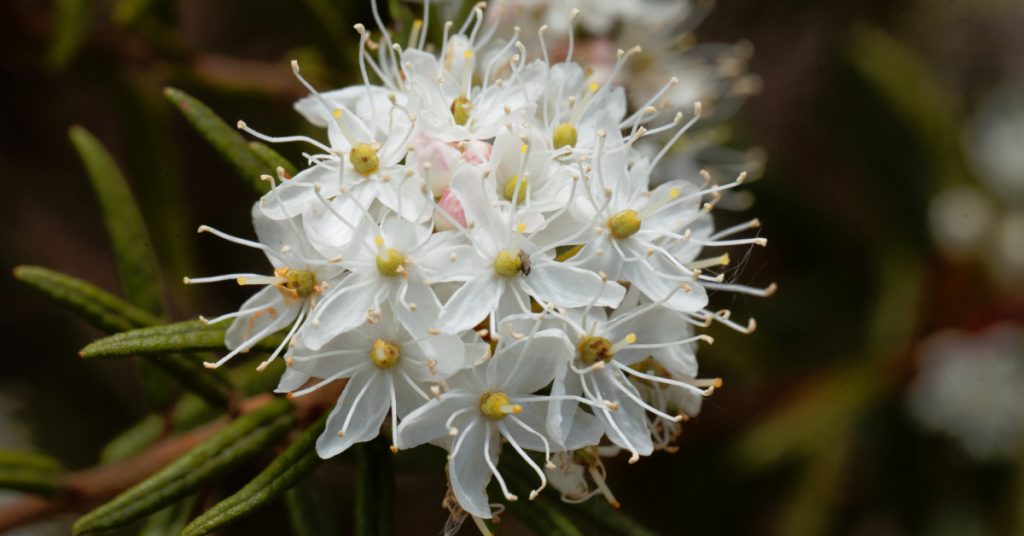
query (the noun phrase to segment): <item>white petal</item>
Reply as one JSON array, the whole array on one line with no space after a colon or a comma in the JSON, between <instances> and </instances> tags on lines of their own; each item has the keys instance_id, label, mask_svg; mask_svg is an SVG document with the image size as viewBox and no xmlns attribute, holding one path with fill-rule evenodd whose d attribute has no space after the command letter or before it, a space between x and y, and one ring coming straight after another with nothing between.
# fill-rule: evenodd
<instances>
[{"instance_id":1,"label":"white petal","mask_svg":"<svg viewBox=\"0 0 1024 536\"><path fill-rule=\"evenodd\" d=\"M301 333L302 343L315 350L320 348L335 336L360 326L367 321L369 311L378 307L381 303L385 287L374 282L367 285L361 285L363 280L350 275L336 284L335 290L328 295L314 313L313 321L307 322Z\"/></svg>"},{"instance_id":2,"label":"white petal","mask_svg":"<svg viewBox=\"0 0 1024 536\"><path fill-rule=\"evenodd\" d=\"M257 312L236 318L226 332L225 339L225 345L232 350L237 348L248 339L266 328L271 327L269 334L285 328L294 321L300 309L298 300L289 304L275 286L266 286L243 303L240 310L260 308Z\"/></svg>"},{"instance_id":3,"label":"white petal","mask_svg":"<svg viewBox=\"0 0 1024 536\"><path fill-rule=\"evenodd\" d=\"M433 325L441 310L440 302L432 290L427 285L409 278L405 295L405 300L409 307L416 304L413 311L399 303L397 293L393 296L391 307L397 319L407 331L417 337L425 335Z\"/></svg>"},{"instance_id":4,"label":"white petal","mask_svg":"<svg viewBox=\"0 0 1024 536\"><path fill-rule=\"evenodd\" d=\"M603 432L598 420L591 415L580 411L571 422L575 423L571 426L563 447L556 439L547 433L546 427L547 403L524 403L522 412L516 415L521 422L547 439L549 448L555 451L564 449L573 450L583 447L598 444ZM544 443L538 435L525 429L517 423L507 419L504 421L509 434L522 448L540 452L544 452L545 447Z\"/></svg>"},{"instance_id":5,"label":"white petal","mask_svg":"<svg viewBox=\"0 0 1024 536\"><path fill-rule=\"evenodd\" d=\"M672 294L671 298L665 302L665 306L676 311L687 312L694 312L702 309L708 304L708 298L705 290L698 282L688 281L689 290L676 288L679 283L661 276L654 272L648 267L639 262L626 262L623 271L628 280L636 286L652 301L659 301ZM665 269L661 273L676 274L678 270ZM658 266L655 256L650 259Z\"/></svg>"},{"instance_id":6,"label":"white petal","mask_svg":"<svg viewBox=\"0 0 1024 536\"><path fill-rule=\"evenodd\" d=\"M337 169L331 169L325 165L316 165L299 172L291 179L280 182L276 189L264 195L259 202L259 207L268 218L280 220L298 216L304 212L310 203L318 203L314 189L314 185L318 184L322 187L321 193L326 199L339 193L339 175Z\"/></svg>"},{"instance_id":7,"label":"white petal","mask_svg":"<svg viewBox=\"0 0 1024 536\"><path fill-rule=\"evenodd\" d=\"M613 281L609 281L602 286L601 278L593 272L546 259L534 264L529 275L521 280L531 291L531 295L540 300L564 307L580 307L592 303L598 306L617 306L625 294L625 288Z\"/></svg>"},{"instance_id":8,"label":"white petal","mask_svg":"<svg viewBox=\"0 0 1024 536\"><path fill-rule=\"evenodd\" d=\"M493 269L492 263L480 256L474 247L466 245L457 245L453 246L428 249L419 260L418 266L423 270L423 277L432 282L466 281L480 277Z\"/></svg>"},{"instance_id":9,"label":"white petal","mask_svg":"<svg viewBox=\"0 0 1024 536\"><path fill-rule=\"evenodd\" d=\"M618 404L618 409L614 411L595 411L608 438L617 445L627 449L631 446L642 456L650 455L653 451L653 445L647 423L646 411L623 393L613 384L608 375L614 373L606 369L605 371L587 374L595 380L588 382L592 390L596 387L598 391L593 394ZM626 380L623 384L635 392L635 388ZM617 427L618 431L611 425L613 421Z\"/></svg>"},{"instance_id":10,"label":"white petal","mask_svg":"<svg viewBox=\"0 0 1024 536\"><path fill-rule=\"evenodd\" d=\"M497 229L503 225L485 191L483 179L480 170L474 166L462 166L454 173L451 184L451 189L459 200L469 223L475 226L476 230L485 233L491 242L497 242L501 237Z\"/></svg>"},{"instance_id":11,"label":"white petal","mask_svg":"<svg viewBox=\"0 0 1024 536\"><path fill-rule=\"evenodd\" d=\"M494 310L501 295L503 282L496 280L496 276L487 276L467 282L455 292L442 309L438 322L437 329L449 333L454 333L471 328L488 316Z\"/></svg>"},{"instance_id":12,"label":"white petal","mask_svg":"<svg viewBox=\"0 0 1024 536\"><path fill-rule=\"evenodd\" d=\"M477 417L478 423L467 431L462 432L470 435L463 439L463 444L453 459L449 461L449 477L452 489L462 508L472 515L483 518L491 518L491 513L486 488L491 478L491 472L484 457L485 436L490 435L488 447L491 461L497 464L499 455L500 437L491 422L481 417Z\"/></svg>"},{"instance_id":13,"label":"white petal","mask_svg":"<svg viewBox=\"0 0 1024 536\"><path fill-rule=\"evenodd\" d=\"M316 445L318 455L322 458L326 459L339 454L354 444L372 439L378 435L383 421L390 407L390 388L387 384L388 376L377 371L365 371L351 378L339 398L336 406L329 416L324 432L318 439ZM343 437L338 435L350 413L353 413ZM359 397L360 392L364 393Z\"/></svg>"},{"instance_id":14,"label":"white petal","mask_svg":"<svg viewBox=\"0 0 1024 536\"><path fill-rule=\"evenodd\" d=\"M397 445L403 449L412 448L439 438L449 437L449 430L445 425L446 421L455 411L469 407L475 407L478 403L475 396L466 390L458 389L453 389L443 394L440 398L433 398L409 414L400 422L395 439ZM466 423L470 417L479 412L466 412L468 417L455 425Z\"/></svg>"},{"instance_id":15,"label":"white petal","mask_svg":"<svg viewBox=\"0 0 1024 536\"><path fill-rule=\"evenodd\" d=\"M530 394L552 382L559 367L566 367L574 351L570 342L562 330L551 329L539 331L530 338L519 341L515 346L508 349L499 348L496 354L487 364L485 375L486 383L495 389L517 394Z\"/></svg>"}]
</instances>

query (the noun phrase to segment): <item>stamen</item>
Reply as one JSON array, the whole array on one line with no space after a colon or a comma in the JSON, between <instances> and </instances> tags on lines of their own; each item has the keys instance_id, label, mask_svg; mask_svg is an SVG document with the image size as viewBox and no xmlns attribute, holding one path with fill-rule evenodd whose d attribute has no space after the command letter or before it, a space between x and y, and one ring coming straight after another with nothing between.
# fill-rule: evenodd
<instances>
[{"instance_id":1,"label":"stamen","mask_svg":"<svg viewBox=\"0 0 1024 536\"><path fill-rule=\"evenodd\" d=\"M507 501L515 501L519 498L510 492L504 480L490 456L490 430L485 434L484 447L484 457L486 463L498 481L500 487Z\"/></svg>"}]
</instances>

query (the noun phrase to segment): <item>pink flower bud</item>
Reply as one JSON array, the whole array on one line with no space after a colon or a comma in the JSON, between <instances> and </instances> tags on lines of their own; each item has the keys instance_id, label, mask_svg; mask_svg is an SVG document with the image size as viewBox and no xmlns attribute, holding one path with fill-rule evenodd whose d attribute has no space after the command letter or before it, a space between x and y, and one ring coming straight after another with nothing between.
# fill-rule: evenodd
<instances>
[{"instance_id":1,"label":"pink flower bud","mask_svg":"<svg viewBox=\"0 0 1024 536\"><path fill-rule=\"evenodd\" d=\"M455 228L452 222L454 220L464 227L468 225L463 208L459 200L449 188L445 188L439 199L438 204L439 210L435 208L435 229L439 231L451 230ZM438 213L442 210L448 216Z\"/></svg>"},{"instance_id":2,"label":"pink flower bud","mask_svg":"<svg viewBox=\"0 0 1024 536\"><path fill-rule=\"evenodd\" d=\"M447 143L427 135L421 133L414 138L412 142L413 151L409 156L410 164L418 168L428 183L433 195L438 196L447 189L453 173L461 157L457 148L451 146Z\"/></svg>"},{"instance_id":3,"label":"pink flower bud","mask_svg":"<svg viewBox=\"0 0 1024 536\"><path fill-rule=\"evenodd\" d=\"M463 158L466 162L479 165L490 161L493 147L490 143L478 140L470 140L472 141L463 142L459 144Z\"/></svg>"}]
</instances>

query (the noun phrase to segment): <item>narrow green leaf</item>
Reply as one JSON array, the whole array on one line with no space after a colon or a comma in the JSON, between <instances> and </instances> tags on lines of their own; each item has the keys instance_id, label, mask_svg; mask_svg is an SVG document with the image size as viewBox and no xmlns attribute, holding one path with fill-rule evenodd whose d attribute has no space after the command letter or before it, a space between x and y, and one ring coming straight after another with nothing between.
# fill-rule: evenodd
<instances>
[{"instance_id":1,"label":"narrow green leaf","mask_svg":"<svg viewBox=\"0 0 1024 536\"><path fill-rule=\"evenodd\" d=\"M120 26L129 26L136 22L151 6L154 0L117 0L112 13L112 19L114 23Z\"/></svg>"},{"instance_id":2,"label":"narrow green leaf","mask_svg":"<svg viewBox=\"0 0 1024 536\"><path fill-rule=\"evenodd\" d=\"M224 349L227 324L208 325L199 320L191 320L166 325L142 328L116 334L90 343L79 352L80 356L87 359L98 358L120 357L132 355L148 355L181 352L220 351ZM281 337L270 337L255 346L254 349L272 350L281 342Z\"/></svg>"},{"instance_id":3,"label":"narrow green leaf","mask_svg":"<svg viewBox=\"0 0 1024 536\"><path fill-rule=\"evenodd\" d=\"M154 443L162 436L166 425L166 419L160 415L149 415L117 436L102 449L100 456L101 463L107 464L123 460L141 452Z\"/></svg>"},{"instance_id":4,"label":"narrow green leaf","mask_svg":"<svg viewBox=\"0 0 1024 536\"><path fill-rule=\"evenodd\" d=\"M102 210L104 223L115 253L122 286L128 301L155 314L160 314L162 297L158 264L141 214L123 175L111 156L97 139L85 129L79 126L72 126L69 131L70 139L86 168Z\"/></svg>"},{"instance_id":5,"label":"narrow green leaf","mask_svg":"<svg viewBox=\"0 0 1024 536\"><path fill-rule=\"evenodd\" d=\"M189 213L191 205L185 195L186 180L178 157L177 142L170 127L178 118L175 111L169 108L161 93L152 92L152 80L144 74L131 70L115 69L108 83L112 92L108 98L116 100L117 122L122 132L131 134L122 138L123 166L129 176L134 178L134 192L147 224L163 274L183 274L196 272L196 242L192 234L194 227ZM146 17L138 21L138 31L149 38L154 31L155 17ZM186 306L197 289L175 285L173 289L179 298L184 298ZM119 5L133 4L140 0L123 0Z\"/></svg>"},{"instance_id":6,"label":"narrow green leaf","mask_svg":"<svg viewBox=\"0 0 1024 536\"><path fill-rule=\"evenodd\" d=\"M120 434L107 444L101 452L100 457L101 464L107 464L126 459L143 451L165 435L188 431L213 420L222 414L222 407L213 404L194 394L187 394L178 400L169 416L151 415L146 417ZM230 371L245 370L244 367ZM260 392L265 392L270 389L264 389Z\"/></svg>"},{"instance_id":7,"label":"narrow green leaf","mask_svg":"<svg viewBox=\"0 0 1024 536\"><path fill-rule=\"evenodd\" d=\"M83 280L46 268L38 266L23 265L15 268L13 272L16 278L89 322L95 327L106 332L121 332L141 327L158 325L162 322L158 317L115 296Z\"/></svg>"},{"instance_id":8,"label":"narrow green leaf","mask_svg":"<svg viewBox=\"0 0 1024 536\"><path fill-rule=\"evenodd\" d=\"M88 0L57 0L54 4L54 18L55 22L52 40L47 58L51 66L59 70L64 68L74 57L88 33L92 19L91 4Z\"/></svg>"},{"instance_id":9,"label":"narrow green leaf","mask_svg":"<svg viewBox=\"0 0 1024 536\"><path fill-rule=\"evenodd\" d=\"M35 266L19 266L14 269L14 277L82 317L101 330L109 332L125 331L146 326L157 326L162 322L158 317L82 280L46 268ZM216 405L223 405L230 397L230 385L222 374L204 369L195 357L173 354L162 357L154 363L184 386L200 394L208 401Z\"/></svg>"},{"instance_id":10,"label":"narrow green leaf","mask_svg":"<svg viewBox=\"0 0 1024 536\"><path fill-rule=\"evenodd\" d=\"M148 518L138 536L166 536L179 534L193 514L197 501L197 495L193 495L159 511Z\"/></svg>"},{"instance_id":11,"label":"narrow green leaf","mask_svg":"<svg viewBox=\"0 0 1024 536\"><path fill-rule=\"evenodd\" d=\"M31 493L49 495L56 493L60 488L61 465L56 460L40 454L34 453L7 451L0 451L0 489L16 490Z\"/></svg>"},{"instance_id":12,"label":"narrow green leaf","mask_svg":"<svg viewBox=\"0 0 1024 536\"><path fill-rule=\"evenodd\" d=\"M139 363L142 365L159 367L160 371L173 378L181 385L213 405L221 407L226 406L231 396L232 389L230 384L221 372L207 369L198 356L192 356L175 353L149 356Z\"/></svg>"},{"instance_id":13,"label":"narrow green leaf","mask_svg":"<svg viewBox=\"0 0 1024 536\"><path fill-rule=\"evenodd\" d=\"M289 447L255 478L234 494L220 502L189 523L181 533L181 536L202 536L240 519L263 507L283 494L313 470L320 459L315 449L316 440L323 433L328 414L325 414L296 438Z\"/></svg>"},{"instance_id":14,"label":"narrow green leaf","mask_svg":"<svg viewBox=\"0 0 1024 536\"><path fill-rule=\"evenodd\" d=\"M73 534L79 535L119 527L159 510L202 488L207 484L233 469L271 445L286 434L295 423L295 416L290 412L291 404L283 399L276 399L266 405L237 419L213 437L147 479L124 492L107 503L78 519L72 529Z\"/></svg>"},{"instance_id":15,"label":"narrow green leaf","mask_svg":"<svg viewBox=\"0 0 1024 536\"><path fill-rule=\"evenodd\" d=\"M344 534L337 516L337 507L326 486L317 478L315 474L311 474L287 491L285 495L285 501L291 523L295 536L318 536L326 534Z\"/></svg>"},{"instance_id":16,"label":"narrow green leaf","mask_svg":"<svg viewBox=\"0 0 1024 536\"><path fill-rule=\"evenodd\" d=\"M159 267L147 229L138 206L123 174L110 154L96 138L84 128L76 125L69 129L70 139L84 164L101 208L107 233L113 248L123 291L128 301L152 313L159 315L163 307ZM138 367L147 400L155 409L164 409L170 406L178 394L179 389L163 370L143 361ZM177 365L186 365L180 359Z\"/></svg>"},{"instance_id":17,"label":"narrow green leaf","mask_svg":"<svg viewBox=\"0 0 1024 536\"><path fill-rule=\"evenodd\" d=\"M207 106L179 89L168 87L164 90L165 97L173 103L193 126L235 169L242 178L259 194L268 191L268 185L261 180L260 175L275 172L256 152L251 149L242 135L233 127L228 125Z\"/></svg>"},{"instance_id":18,"label":"narrow green leaf","mask_svg":"<svg viewBox=\"0 0 1024 536\"><path fill-rule=\"evenodd\" d=\"M387 443L381 436L374 440L356 445L355 450L357 462L357 491L355 508L356 532L357 536L371 536L375 535L388 536L394 534L394 472L391 457Z\"/></svg>"},{"instance_id":19,"label":"narrow green leaf","mask_svg":"<svg viewBox=\"0 0 1024 536\"><path fill-rule=\"evenodd\" d=\"M280 167L285 170L288 177L292 177L299 172L296 167L271 147L259 141L250 141L248 144L250 148L255 153L266 163L269 168L275 170Z\"/></svg>"}]
</instances>

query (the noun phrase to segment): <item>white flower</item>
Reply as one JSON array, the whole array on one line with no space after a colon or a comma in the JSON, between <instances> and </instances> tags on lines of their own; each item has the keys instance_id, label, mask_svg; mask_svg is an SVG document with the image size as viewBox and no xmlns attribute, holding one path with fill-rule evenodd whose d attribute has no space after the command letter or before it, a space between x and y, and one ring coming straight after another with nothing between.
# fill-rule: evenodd
<instances>
[{"instance_id":1,"label":"white flower","mask_svg":"<svg viewBox=\"0 0 1024 536\"><path fill-rule=\"evenodd\" d=\"M457 245L455 233L431 233L429 228L418 224L412 224L392 214L384 214L379 225L368 217L355 230L355 236L338 263L347 270L347 274L330 288L311 319L311 324L302 333L303 342L316 350L336 335L355 328L366 322L375 322L381 317L380 306L387 303L398 319L412 333L423 334L429 328L427 319L433 320L442 306L426 282L435 272L441 270L434 265L443 265L448 261L436 259ZM331 215L342 220L348 217L336 212Z\"/></svg>"},{"instance_id":2,"label":"white flower","mask_svg":"<svg viewBox=\"0 0 1024 536\"><path fill-rule=\"evenodd\" d=\"M973 456L982 460L1016 456L1024 442L1024 368L1024 330L1016 324L999 324L976 334L969 334L959 331L943 331L929 337L919 348L920 369L910 389L908 400L912 414L926 427L944 432L960 441Z\"/></svg>"},{"instance_id":3,"label":"white flower","mask_svg":"<svg viewBox=\"0 0 1024 536\"><path fill-rule=\"evenodd\" d=\"M685 124L682 113L661 120L670 91L689 82L671 77L645 104L630 110L624 89L615 85L640 48L608 53L609 64L584 67L572 61L573 49L548 51L542 27L539 59L520 40L520 28L498 38L478 4L460 27L445 21L437 54L426 44L430 7L402 44L392 40L373 1L371 7L380 35L358 24L360 85L320 93L293 71L311 94L294 105L311 123L326 130L326 143L302 136L271 138L240 124L247 132L269 142L304 142L314 147L304 170L289 178L281 169L269 192L252 209L259 242L246 241L205 228L227 239L266 251L275 275L231 274L192 282L229 280L268 286L237 311L212 320L236 319L227 336L231 352L212 366L218 366L273 332L287 332L283 342L262 366L282 353L288 366L276 391L298 397L340 380L347 382L316 448L326 458L377 436L389 414L395 450L430 442L448 450L450 530L470 516L480 528L498 507L488 503L486 487L493 476L507 500L517 500L496 466L505 443L537 473L542 490L550 474L567 500L580 501L599 493L616 505L598 456L628 451L632 463L656 450L673 451L681 421L695 414L721 380L697 378L696 341L711 339L692 330L716 322L748 334L756 325L736 323L728 310L709 310L708 290L766 296L774 292L725 281L730 256L705 249L766 244L761 237L732 237L760 226L756 219L715 232L710 213L726 191L741 185L746 175L720 186L708 172L673 166L666 183L654 186L651 176L677 146L700 116L700 104ZM631 0L604 5L613 16L632 20L683 9ZM525 451L543 452L548 474Z\"/></svg>"},{"instance_id":4,"label":"white flower","mask_svg":"<svg viewBox=\"0 0 1024 536\"><path fill-rule=\"evenodd\" d=\"M514 208L501 213L484 190L479 171L471 168L462 168L452 181L452 189L459 198L471 227L462 233L471 242L452 254L457 260L445 275L436 277L435 281L462 281L462 285L444 305L438 329L450 333L470 328L489 316L491 333L502 318L512 314L530 312L529 297L543 305L551 304L563 307L579 307L587 305L615 306L626 292L618 283L604 281L597 273L554 261L554 244L532 242L521 234L526 225L521 223L513 230Z\"/></svg>"},{"instance_id":5,"label":"white flower","mask_svg":"<svg viewBox=\"0 0 1024 536\"><path fill-rule=\"evenodd\" d=\"M242 285L256 285L265 287L243 303L238 311L210 319L201 318L204 322L213 323L234 319L225 336L226 344L232 351L214 363L203 363L211 368L219 367L239 353L245 353L261 340L278 331L290 327L286 337L260 368L264 368L281 353L304 323L326 286L341 275L341 267L319 257L306 238L300 223L294 219L277 221L267 218L258 206L252 208L252 219L259 242L238 238L206 226L201 226L198 232L209 232L228 241L263 251L274 268L272 275L250 274L234 274L197 278L185 278L185 284L204 283L233 280Z\"/></svg>"},{"instance_id":6,"label":"white flower","mask_svg":"<svg viewBox=\"0 0 1024 536\"><path fill-rule=\"evenodd\" d=\"M318 193L328 200L336 211L349 212L353 206L370 207L375 200L410 221L421 222L429 218L428 202L415 193L423 187L423 178L412 169L402 165L415 129L415 120L394 93L382 98L383 88L368 85L321 94L300 76L297 63L293 62L294 74L314 94L298 102L295 106L313 123L327 128L331 146L303 137L271 138L257 132L240 121L238 127L266 141L305 141L319 148L324 153L308 157L315 164L291 178L284 177L278 191L266 194L260 204L268 216L275 219L289 218L302 213L311 235L320 235L322 242L339 229L320 207L307 212L308 205L316 203ZM358 222L362 213L351 210L352 218ZM349 103L363 112L363 117L349 109Z\"/></svg>"},{"instance_id":7,"label":"white flower","mask_svg":"<svg viewBox=\"0 0 1024 536\"><path fill-rule=\"evenodd\" d=\"M697 411L700 406L674 407L676 414L666 413L668 403L657 407L646 401L638 388L653 384L690 393L699 397L709 396L720 383L718 379L704 380L696 379L697 369L693 345L698 340L713 341L706 335L692 336L686 315L664 309L658 304L637 305L634 290L609 318L603 308L588 308L564 311L544 325L560 324L571 333L576 346L571 360L556 373L551 391L553 397L546 420L549 433L559 444L570 439L579 402L586 402L600 421L609 440L632 453L631 463L652 452L655 446L646 414L674 425L688 417L683 410ZM521 319L509 323L506 329L521 332L527 328Z\"/></svg>"},{"instance_id":8,"label":"white flower","mask_svg":"<svg viewBox=\"0 0 1024 536\"><path fill-rule=\"evenodd\" d=\"M417 117L434 136L447 141L492 139L506 123L528 120L532 116L543 89L542 83L546 67L540 60L525 65L525 59L515 55L509 50L497 54L483 65L476 65L479 56L471 39L459 34L449 38L439 57L416 49L406 50L401 57L411 108L417 111ZM483 83L479 86L473 86L473 76L478 67ZM507 78L496 77L496 69L508 65Z\"/></svg>"},{"instance_id":9,"label":"white flower","mask_svg":"<svg viewBox=\"0 0 1024 536\"><path fill-rule=\"evenodd\" d=\"M326 458L339 454L354 444L375 438L390 409L393 429L399 419L429 399L429 386L447 378L468 364L465 353L469 349L477 354L468 356L470 363L481 357L488 348L483 344L465 345L458 337L450 335L414 336L393 319L360 326L338 336L316 351L300 346L287 360L288 368L276 390L300 397L338 379L349 379L327 423L326 429L317 442L317 450L321 457ZM317 384L299 389L311 378L321 379ZM383 318L394 318L386 308L382 312Z\"/></svg>"},{"instance_id":10,"label":"white flower","mask_svg":"<svg viewBox=\"0 0 1024 536\"><path fill-rule=\"evenodd\" d=\"M451 389L406 416L399 425L396 443L402 449L441 439L445 440L449 453L448 474L453 491L463 508L475 517L490 518L491 512L485 489L493 474L507 500L516 500L496 467L503 438L538 474L542 485L530 493L531 500L545 486L546 478L543 472L523 450L541 451L549 461L553 445L546 433L544 425L548 396L532 394L551 382L556 370L569 359L573 348L560 330L540 330L518 340L504 339L493 357L485 365L452 377L448 382ZM601 431L592 416L581 412L575 419L576 424L566 448L578 448L596 443Z\"/></svg>"}]
</instances>

